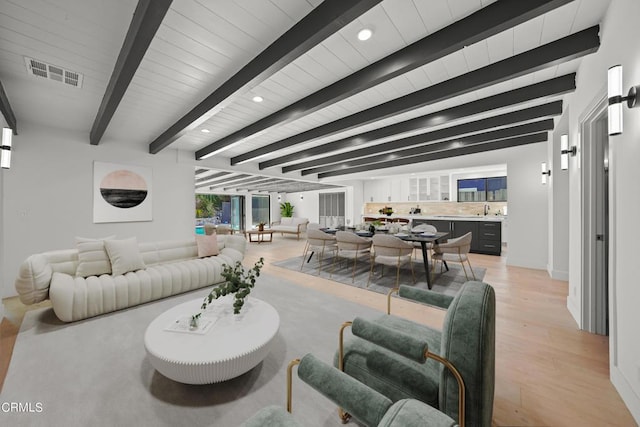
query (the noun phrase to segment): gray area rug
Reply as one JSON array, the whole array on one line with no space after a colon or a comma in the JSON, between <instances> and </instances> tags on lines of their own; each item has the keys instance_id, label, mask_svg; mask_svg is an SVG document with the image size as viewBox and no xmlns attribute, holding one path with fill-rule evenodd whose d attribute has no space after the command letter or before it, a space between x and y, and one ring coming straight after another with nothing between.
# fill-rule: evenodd
<instances>
[{"instance_id":1,"label":"gray area rug","mask_svg":"<svg viewBox=\"0 0 640 427\"><path fill-rule=\"evenodd\" d=\"M177 383L162 376L151 366L146 356L143 339L147 325L162 312L185 301L203 298L209 291L204 289L71 324L64 324L57 319L51 308L27 312L18 336L8 374L0 398L0 402L17 402L34 412L0 412L0 426L237 426L264 406L275 404L284 407L286 400L286 367L290 360L311 352L330 364L338 342L338 330L343 321L359 316L369 317L381 314L373 309L349 302L263 274L251 295L268 302L275 307L280 316L280 328L269 355L256 368L233 380L213 385L188 385ZM341 426L334 404L295 377L292 411L298 420L309 426Z\"/></svg>"},{"instance_id":2,"label":"gray area rug","mask_svg":"<svg viewBox=\"0 0 640 427\"><path fill-rule=\"evenodd\" d=\"M314 254L309 262L303 262L301 256L287 259L273 264L277 266L336 281L340 283L381 293L386 294L396 285L396 268L387 266L376 265L369 285L370 262L364 258L358 261L356 265L354 281L352 283L353 260L343 259L338 259L334 267L332 256L325 256L322 261L322 267L318 273L319 260L317 254ZM440 293L455 296L461 287L467 280L460 263L448 263L449 271L444 270L440 274L440 263L436 267L435 279L431 290ZM413 260L413 267L415 274L416 281L414 285L410 267L406 265L400 269L399 284L404 284L428 290L422 258ZM472 267L477 280L482 281L486 272L486 268ZM469 279L473 280L472 274L466 266Z\"/></svg>"}]
</instances>

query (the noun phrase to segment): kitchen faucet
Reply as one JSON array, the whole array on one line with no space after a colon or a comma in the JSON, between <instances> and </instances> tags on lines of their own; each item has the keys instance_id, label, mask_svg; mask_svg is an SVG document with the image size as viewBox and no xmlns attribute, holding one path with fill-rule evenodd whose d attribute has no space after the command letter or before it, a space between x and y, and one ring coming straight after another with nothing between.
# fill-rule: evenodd
<instances>
[{"instance_id":1,"label":"kitchen faucet","mask_svg":"<svg viewBox=\"0 0 640 427\"><path fill-rule=\"evenodd\" d=\"M486 204L484 204L484 216L487 216L490 209L490 205Z\"/></svg>"}]
</instances>

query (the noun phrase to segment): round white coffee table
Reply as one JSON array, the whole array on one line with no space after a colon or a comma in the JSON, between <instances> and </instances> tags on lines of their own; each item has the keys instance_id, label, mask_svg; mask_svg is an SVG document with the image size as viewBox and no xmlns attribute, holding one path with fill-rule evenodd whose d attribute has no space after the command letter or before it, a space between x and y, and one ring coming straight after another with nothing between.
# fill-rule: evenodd
<instances>
[{"instance_id":1,"label":"round white coffee table","mask_svg":"<svg viewBox=\"0 0 640 427\"><path fill-rule=\"evenodd\" d=\"M271 343L278 331L279 325L279 315L270 304L250 296L246 300L240 314L233 315L232 298L224 297L213 301L202 315L201 325L205 325L210 318L213 322L204 334L190 331L180 332L175 330L192 315L201 311L202 299L192 300L179 305L163 313L151 322L145 333L145 347L152 366L166 377L182 383L193 384L206 384L224 381L234 378L250 370L262 361L268 353ZM176 322L182 318L181 324Z\"/></svg>"}]
</instances>

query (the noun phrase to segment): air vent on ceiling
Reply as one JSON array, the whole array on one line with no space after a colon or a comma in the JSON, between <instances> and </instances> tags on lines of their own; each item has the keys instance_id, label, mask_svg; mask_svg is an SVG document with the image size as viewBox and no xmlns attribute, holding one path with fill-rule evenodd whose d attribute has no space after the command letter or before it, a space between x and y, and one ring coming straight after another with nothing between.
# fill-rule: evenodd
<instances>
[{"instance_id":1,"label":"air vent on ceiling","mask_svg":"<svg viewBox=\"0 0 640 427\"><path fill-rule=\"evenodd\" d=\"M28 73L34 76L41 77L56 81L77 88L81 88L83 79L83 75L79 73L65 69L61 67L46 63L46 62L25 57L25 61Z\"/></svg>"}]
</instances>

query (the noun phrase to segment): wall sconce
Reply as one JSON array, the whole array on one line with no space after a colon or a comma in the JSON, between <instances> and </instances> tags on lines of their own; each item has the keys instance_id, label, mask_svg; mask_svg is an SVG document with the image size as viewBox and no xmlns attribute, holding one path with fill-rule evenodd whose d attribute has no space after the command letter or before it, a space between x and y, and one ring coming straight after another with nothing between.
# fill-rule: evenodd
<instances>
[{"instance_id":1,"label":"wall sconce","mask_svg":"<svg viewBox=\"0 0 640 427\"><path fill-rule=\"evenodd\" d=\"M627 101L628 108L633 108L638 106L637 99L637 93L640 89L640 86L634 86L630 88L626 97L623 97L623 90L622 65L616 65L609 68L608 73L608 128L610 136L618 135L623 132L623 113L622 102Z\"/></svg>"},{"instance_id":2,"label":"wall sconce","mask_svg":"<svg viewBox=\"0 0 640 427\"><path fill-rule=\"evenodd\" d=\"M560 138L561 146L561 158L560 156L561 164L561 170L568 170L569 166L569 155L576 156L577 152L577 147L573 146L569 149L569 139L567 134L563 134Z\"/></svg>"},{"instance_id":3,"label":"wall sconce","mask_svg":"<svg viewBox=\"0 0 640 427\"><path fill-rule=\"evenodd\" d=\"M277 200L280 201L282 197L281 196L279 193L277 196Z\"/></svg>"},{"instance_id":4,"label":"wall sconce","mask_svg":"<svg viewBox=\"0 0 640 427\"><path fill-rule=\"evenodd\" d=\"M1 153L0 156L0 167L4 169L9 169L11 161L12 134L12 129L4 127L2 131L2 140L0 148Z\"/></svg>"},{"instance_id":5,"label":"wall sconce","mask_svg":"<svg viewBox=\"0 0 640 427\"><path fill-rule=\"evenodd\" d=\"M547 177L550 177L551 175L551 169L547 170L547 164L546 162L542 162L541 167L541 182L543 185L547 184Z\"/></svg>"},{"instance_id":6,"label":"wall sconce","mask_svg":"<svg viewBox=\"0 0 640 427\"><path fill-rule=\"evenodd\" d=\"M303 200L304 198L302 194L300 196L300 200Z\"/></svg>"}]
</instances>

